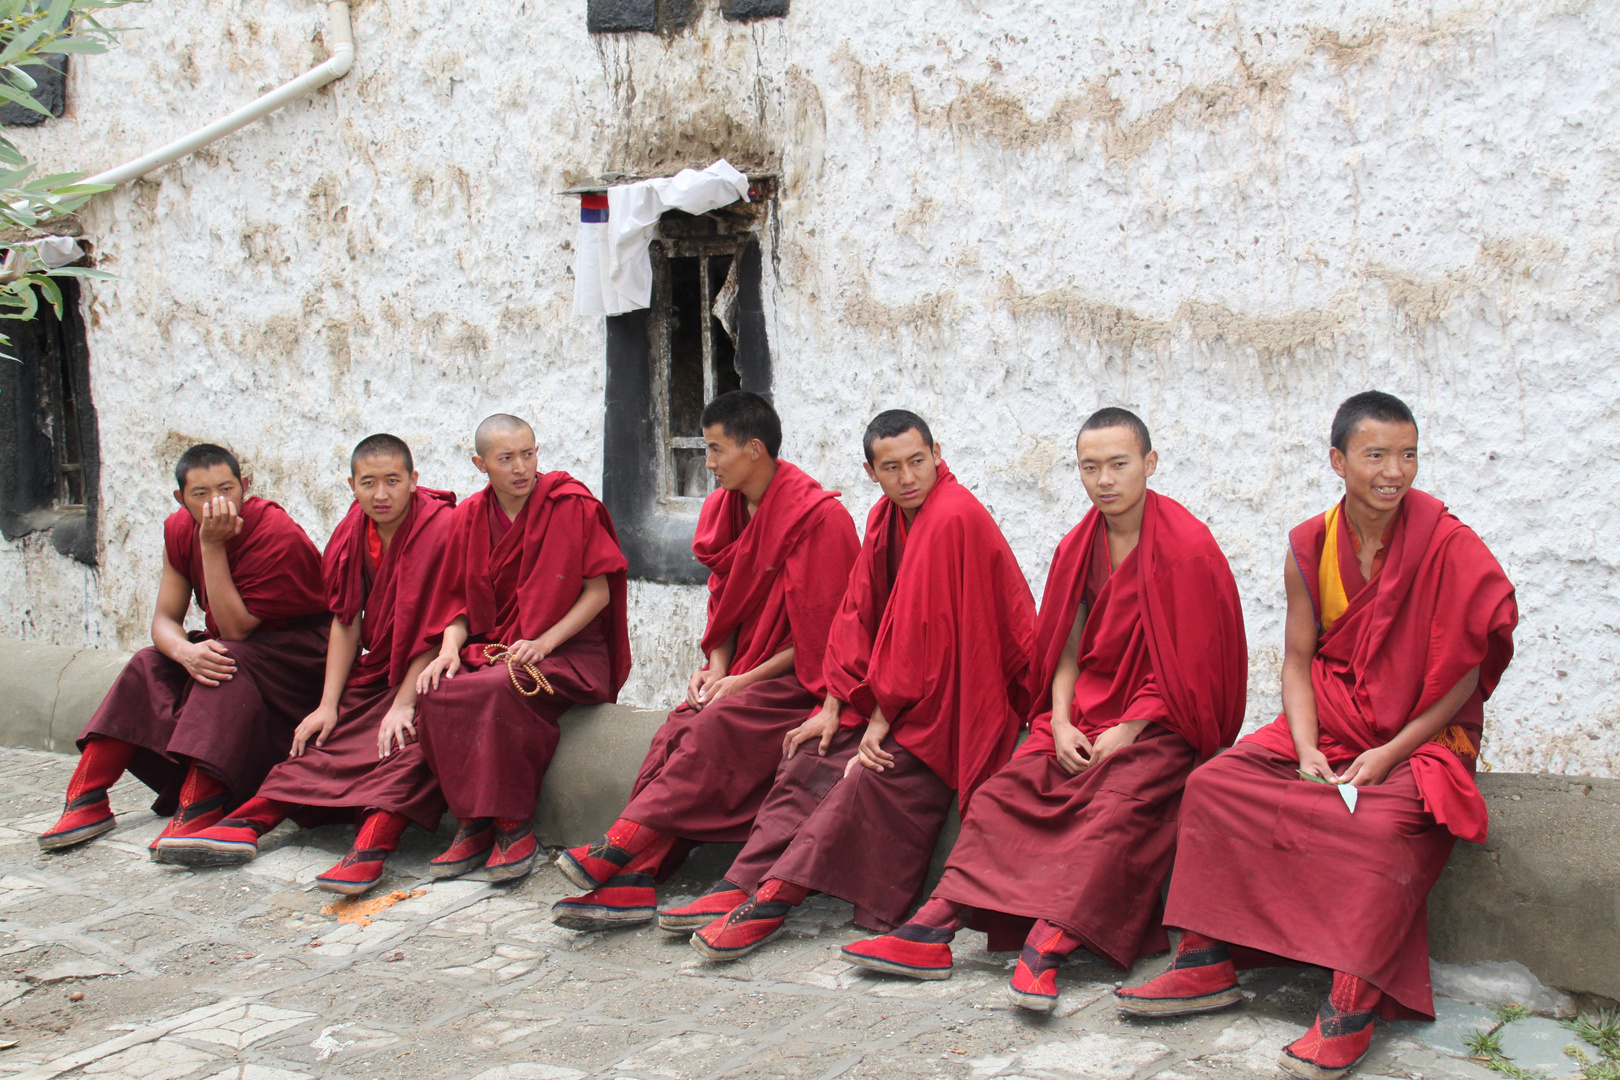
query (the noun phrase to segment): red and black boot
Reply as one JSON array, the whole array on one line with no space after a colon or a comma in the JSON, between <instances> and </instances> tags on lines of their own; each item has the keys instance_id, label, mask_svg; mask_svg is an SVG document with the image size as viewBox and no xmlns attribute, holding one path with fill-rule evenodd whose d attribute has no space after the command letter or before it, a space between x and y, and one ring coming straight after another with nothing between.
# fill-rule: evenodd
<instances>
[{"instance_id":1,"label":"red and black boot","mask_svg":"<svg viewBox=\"0 0 1620 1080\"><path fill-rule=\"evenodd\" d=\"M606 930L649 922L657 915L655 880L650 872L625 871L613 876L606 883L582 896L566 898L555 903L552 908L552 921L557 925L580 931Z\"/></svg>"},{"instance_id":2,"label":"red and black boot","mask_svg":"<svg viewBox=\"0 0 1620 1080\"><path fill-rule=\"evenodd\" d=\"M107 737L95 737L87 742L69 784L63 814L55 825L36 839L41 850L53 851L88 841L113 829L117 825L108 800L108 790L124 773L137 748L126 741Z\"/></svg>"},{"instance_id":3,"label":"red and black boot","mask_svg":"<svg viewBox=\"0 0 1620 1080\"><path fill-rule=\"evenodd\" d=\"M1212 1011L1239 1002L1243 997L1238 987L1235 969L1225 944L1189 931L1183 931L1175 956L1169 969L1158 977L1138 987L1115 990L1116 1006L1122 1013L1139 1016L1167 1017Z\"/></svg>"},{"instance_id":4,"label":"red and black boot","mask_svg":"<svg viewBox=\"0 0 1620 1080\"><path fill-rule=\"evenodd\" d=\"M476 818L459 822L458 829L449 847L429 863L429 874L436 879L445 879L458 877L485 864L489 853L495 843L496 831L493 818Z\"/></svg>"},{"instance_id":5,"label":"red and black boot","mask_svg":"<svg viewBox=\"0 0 1620 1080\"><path fill-rule=\"evenodd\" d=\"M525 876L531 872L536 862L538 846L533 833L532 820L511 820L496 818L494 822L496 833L494 843L485 865L489 880L494 882L514 880Z\"/></svg>"},{"instance_id":6,"label":"red and black boot","mask_svg":"<svg viewBox=\"0 0 1620 1080\"><path fill-rule=\"evenodd\" d=\"M178 809L166 826L149 846L150 857L155 861L165 861L161 847L163 841L172 837L183 837L195 834L219 824L225 817L224 807L228 794L226 785L194 763L190 767L181 788Z\"/></svg>"},{"instance_id":7,"label":"red and black boot","mask_svg":"<svg viewBox=\"0 0 1620 1080\"><path fill-rule=\"evenodd\" d=\"M971 914L971 910L953 902L935 898L925 903L909 922L882 936L854 942L842 948L841 956L852 965L921 980L942 980L950 977L953 967L953 958L949 943Z\"/></svg>"},{"instance_id":8,"label":"red and black boot","mask_svg":"<svg viewBox=\"0 0 1620 1080\"><path fill-rule=\"evenodd\" d=\"M761 885L755 897L693 934L690 940L692 947L708 960L725 961L738 959L750 953L780 934L793 908L809 895L809 889L777 879L773 879Z\"/></svg>"},{"instance_id":9,"label":"red and black boot","mask_svg":"<svg viewBox=\"0 0 1620 1080\"><path fill-rule=\"evenodd\" d=\"M258 841L288 817L295 807L273 800L256 797L213 826L187 835L163 835L156 841L153 858L160 862L197 868L242 865L252 861L258 855Z\"/></svg>"},{"instance_id":10,"label":"red and black boot","mask_svg":"<svg viewBox=\"0 0 1620 1080\"><path fill-rule=\"evenodd\" d=\"M726 915L749 900L748 893L723 878L692 903L659 911L657 917L659 929L674 934L689 934L708 925L718 918Z\"/></svg>"},{"instance_id":11,"label":"red and black boot","mask_svg":"<svg viewBox=\"0 0 1620 1080\"><path fill-rule=\"evenodd\" d=\"M1367 1053L1374 1031L1376 1009L1382 998L1382 991L1365 980L1344 972L1334 972L1332 988L1309 1031L1282 1051L1278 1063L1283 1069L1308 1080L1337 1080L1353 1069Z\"/></svg>"},{"instance_id":12,"label":"red and black boot","mask_svg":"<svg viewBox=\"0 0 1620 1080\"><path fill-rule=\"evenodd\" d=\"M409 819L402 814L378 809L370 812L359 829L352 847L336 865L316 878L316 885L324 890L345 895L359 895L374 886L382 878L386 857L395 850Z\"/></svg>"},{"instance_id":13,"label":"red and black boot","mask_svg":"<svg viewBox=\"0 0 1620 1080\"><path fill-rule=\"evenodd\" d=\"M576 886L588 892L598 889L611 879L625 872L654 872L675 843L676 837L659 832L639 823L620 818L604 835L592 844L563 851L558 856L556 865L566 878Z\"/></svg>"},{"instance_id":14,"label":"red and black boot","mask_svg":"<svg viewBox=\"0 0 1620 1080\"><path fill-rule=\"evenodd\" d=\"M1038 1012L1050 1012L1058 1002L1057 971L1065 958L1083 943L1080 938L1043 919L1036 922L1026 940L1008 987L1009 996L1019 1007Z\"/></svg>"}]
</instances>

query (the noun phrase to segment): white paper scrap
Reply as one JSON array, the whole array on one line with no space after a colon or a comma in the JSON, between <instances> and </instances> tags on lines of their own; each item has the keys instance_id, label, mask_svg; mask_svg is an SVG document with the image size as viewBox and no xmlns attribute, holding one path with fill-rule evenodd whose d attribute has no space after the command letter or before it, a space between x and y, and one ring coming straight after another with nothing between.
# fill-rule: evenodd
<instances>
[{"instance_id":1,"label":"white paper scrap","mask_svg":"<svg viewBox=\"0 0 1620 1080\"><path fill-rule=\"evenodd\" d=\"M1349 811L1353 814L1356 808L1358 797L1358 789L1354 786L1348 783L1342 783L1338 785L1338 790Z\"/></svg>"}]
</instances>

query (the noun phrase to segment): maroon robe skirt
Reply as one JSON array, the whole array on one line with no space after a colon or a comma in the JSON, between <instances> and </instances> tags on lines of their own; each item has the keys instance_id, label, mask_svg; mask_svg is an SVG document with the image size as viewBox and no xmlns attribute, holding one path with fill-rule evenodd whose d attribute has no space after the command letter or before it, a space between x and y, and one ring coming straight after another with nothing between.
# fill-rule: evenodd
<instances>
[{"instance_id":1,"label":"maroon robe skirt","mask_svg":"<svg viewBox=\"0 0 1620 1080\"><path fill-rule=\"evenodd\" d=\"M991 950L1020 948L1035 919L1044 919L1080 937L1086 949L1124 971L1140 956L1166 950L1169 944L1160 916L1160 892L1174 856L1178 813L1186 780L1196 763L1195 752L1183 737L1151 723L1133 743L1077 775L1070 776L1051 753L1019 754L977 790L934 896L979 909L970 925L989 932Z\"/></svg>"},{"instance_id":2,"label":"maroon robe skirt","mask_svg":"<svg viewBox=\"0 0 1620 1080\"><path fill-rule=\"evenodd\" d=\"M193 761L227 787L226 808L233 809L256 792L268 772L287 756L296 725L319 705L323 684L330 617L321 616L289 629L258 631L244 641L223 643L236 663L235 676L212 687L194 681L183 666L149 645L132 657L77 740L80 751L94 737L112 737L137 746L129 771L158 794L151 808L162 816L174 814L185 775Z\"/></svg>"},{"instance_id":3,"label":"maroon robe skirt","mask_svg":"<svg viewBox=\"0 0 1620 1080\"><path fill-rule=\"evenodd\" d=\"M1434 1019L1427 935L1427 895L1447 863L1455 838L1425 810L1408 762L1395 767L1382 784L1360 787L1356 812L1350 813L1336 788L1298 778L1298 761L1251 742L1241 742L1192 773L1184 796L1176 862L1164 922L1270 956L1235 956L1243 967L1288 960L1349 973L1367 980L1386 994L1379 1011L1387 1019Z\"/></svg>"},{"instance_id":4,"label":"maroon robe skirt","mask_svg":"<svg viewBox=\"0 0 1620 1080\"><path fill-rule=\"evenodd\" d=\"M381 679L366 685L346 687L338 707L338 721L322 747L309 742L302 756L287 758L272 769L257 795L301 807L292 816L301 826L308 827L342 820L373 809L401 814L428 831L436 831L445 809L444 799L417 742L380 759L377 746L379 728L398 691Z\"/></svg>"},{"instance_id":5,"label":"maroon robe skirt","mask_svg":"<svg viewBox=\"0 0 1620 1080\"><path fill-rule=\"evenodd\" d=\"M534 817L541 785L560 738L558 719L572 704L606 701L611 685L611 658L606 639L588 629L545 658L538 666L556 693L526 697L515 688L507 665L502 662L460 672L417 700L417 734L427 765L437 779L451 812L461 821L490 817L524 821ZM532 682L520 667L516 675L527 690Z\"/></svg>"},{"instance_id":6,"label":"maroon robe skirt","mask_svg":"<svg viewBox=\"0 0 1620 1080\"><path fill-rule=\"evenodd\" d=\"M751 893L766 880L780 879L851 902L856 906L855 923L867 929L885 931L902 923L925 879L955 792L914 755L889 738L882 746L895 760L882 774L858 765L846 779L843 770L857 752L864 727L841 731L823 758L812 744L804 744L792 758L782 761L746 845L725 875L727 881Z\"/></svg>"},{"instance_id":7,"label":"maroon robe skirt","mask_svg":"<svg viewBox=\"0 0 1620 1080\"><path fill-rule=\"evenodd\" d=\"M815 699L791 673L753 684L697 711L684 704L672 712L656 733L622 817L693 842L739 843L748 839L750 829L771 787L782 757L783 738L815 708Z\"/></svg>"}]
</instances>

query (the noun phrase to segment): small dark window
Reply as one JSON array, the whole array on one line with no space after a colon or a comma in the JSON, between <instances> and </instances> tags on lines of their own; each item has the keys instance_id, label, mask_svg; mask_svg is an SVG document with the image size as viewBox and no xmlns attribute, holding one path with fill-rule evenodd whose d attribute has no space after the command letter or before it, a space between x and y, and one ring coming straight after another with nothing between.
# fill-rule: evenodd
<instances>
[{"instance_id":1,"label":"small dark window","mask_svg":"<svg viewBox=\"0 0 1620 1080\"><path fill-rule=\"evenodd\" d=\"M21 68L38 84L29 96L49 111L51 117L60 117L65 109L67 55L50 56L45 63L26 65ZM0 126L34 126L45 122L49 117L14 101L0 102Z\"/></svg>"},{"instance_id":2,"label":"small dark window","mask_svg":"<svg viewBox=\"0 0 1620 1080\"><path fill-rule=\"evenodd\" d=\"M9 351L14 359L0 358L0 535L11 541L28 533L49 529L56 550L93 566L96 561L95 519L98 497L99 457L96 419L90 393L88 358L77 279L57 278L64 299L61 319L42 298L37 317L29 321L7 321L3 328L11 340Z\"/></svg>"},{"instance_id":3,"label":"small dark window","mask_svg":"<svg viewBox=\"0 0 1620 1080\"><path fill-rule=\"evenodd\" d=\"M592 33L651 32L669 34L682 30L693 22L699 10L699 0L587 0L587 30ZM790 0L719 0L722 17L734 21L751 21L757 19L786 16Z\"/></svg>"},{"instance_id":4,"label":"small dark window","mask_svg":"<svg viewBox=\"0 0 1620 1080\"><path fill-rule=\"evenodd\" d=\"M652 244L653 290L649 309L607 318L608 351L603 496L616 524L634 578L701 583L708 574L692 557L690 547L698 512L712 487L698 421L705 404L724 391L746 389L770 395L770 359L760 292L762 271L760 246L753 231L731 231L726 211L697 216L670 211L660 222L660 238Z\"/></svg>"}]
</instances>

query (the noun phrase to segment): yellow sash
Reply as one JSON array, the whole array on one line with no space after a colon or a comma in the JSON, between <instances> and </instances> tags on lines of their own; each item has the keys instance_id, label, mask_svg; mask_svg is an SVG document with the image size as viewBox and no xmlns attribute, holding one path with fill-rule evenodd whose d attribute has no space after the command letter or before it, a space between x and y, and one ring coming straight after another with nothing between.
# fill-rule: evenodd
<instances>
[{"instance_id":1,"label":"yellow sash","mask_svg":"<svg viewBox=\"0 0 1620 1080\"><path fill-rule=\"evenodd\" d=\"M1326 535L1318 572L1318 585L1321 628L1323 633L1327 632L1333 624L1348 609L1349 601L1344 589L1340 572L1338 526L1340 508L1337 504L1326 513Z\"/></svg>"}]
</instances>

